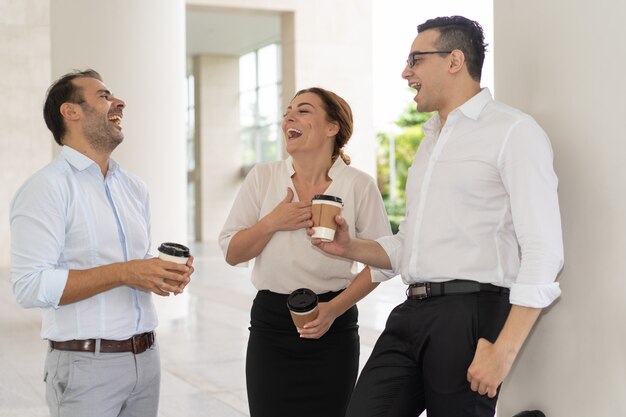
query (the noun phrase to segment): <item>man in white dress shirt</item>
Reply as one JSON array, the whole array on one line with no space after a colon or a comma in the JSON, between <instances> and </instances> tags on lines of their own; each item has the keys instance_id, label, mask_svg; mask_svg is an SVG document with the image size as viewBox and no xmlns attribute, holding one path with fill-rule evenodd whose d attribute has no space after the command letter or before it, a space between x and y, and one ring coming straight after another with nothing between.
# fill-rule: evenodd
<instances>
[{"instance_id":1,"label":"man in white dress shirt","mask_svg":"<svg viewBox=\"0 0 626 417\"><path fill-rule=\"evenodd\" d=\"M416 416L426 409L429 417L494 416L498 390L541 311L561 294L555 279L564 262L556 177L553 169L551 145L545 133L530 116L493 100L489 91L479 86L486 45L480 24L463 17L455 16L432 19L419 26L402 76L417 93L414 99L420 112L438 112L424 125L425 137L418 150L408 176L406 217L397 235L371 241L350 238L344 221L338 217L339 228L334 242L326 243L314 240L314 244L330 253L389 270L389 277L398 272L407 286L407 301L392 310L385 328L360 376L347 413L349 417L384 417Z\"/></svg>"},{"instance_id":2,"label":"man in white dress shirt","mask_svg":"<svg viewBox=\"0 0 626 417\"><path fill-rule=\"evenodd\" d=\"M19 303L26 308L38 307L43 310L42 335L50 344L45 365L46 398L52 417L119 417L156 417L160 385L160 360L154 332L157 325L157 317L151 294L165 295L182 293L193 271L192 260L183 266L150 256L150 220L148 192L142 180L122 169L110 156L123 139L121 124L125 103L110 92L96 71L86 70L65 74L49 88L44 107L44 118L56 141L63 148L58 157L27 180L17 192L11 205L11 270L13 291Z\"/></svg>"}]
</instances>

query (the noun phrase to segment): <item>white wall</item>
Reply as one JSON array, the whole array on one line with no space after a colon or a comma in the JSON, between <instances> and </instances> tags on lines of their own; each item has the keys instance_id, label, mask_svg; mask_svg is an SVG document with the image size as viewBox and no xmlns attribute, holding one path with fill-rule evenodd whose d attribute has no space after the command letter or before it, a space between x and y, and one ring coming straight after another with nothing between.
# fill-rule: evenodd
<instances>
[{"instance_id":1,"label":"white wall","mask_svg":"<svg viewBox=\"0 0 626 417\"><path fill-rule=\"evenodd\" d=\"M372 6L370 1L356 0L318 0L299 2L294 14L296 90L313 86L319 86L332 90L344 98L352 108L354 120L354 133L346 148L346 153L352 158L352 165L365 171L374 177L376 172L376 149L375 132L373 124L372 59Z\"/></svg>"},{"instance_id":2,"label":"white wall","mask_svg":"<svg viewBox=\"0 0 626 417\"><path fill-rule=\"evenodd\" d=\"M51 160L53 141L43 121L42 110L45 92L50 82L50 7L48 2L39 0L7 1L2 0L0 4L0 93L2 97L0 103L0 160L0 267L9 265L9 204L15 192L27 177Z\"/></svg>"},{"instance_id":3,"label":"white wall","mask_svg":"<svg viewBox=\"0 0 626 417\"><path fill-rule=\"evenodd\" d=\"M612 0L598 0L584 5L565 0L510 0L495 2L494 16L497 51L495 62L495 79L497 98L531 113L550 135L555 154L555 167L560 180L559 191L565 243L565 267L559 278L563 292L561 299L541 317L503 389L498 415L508 417L523 409L540 408L550 417L609 417L626 416L626 316L626 81L624 77L626 38L622 30L626 17L626 3Z\"/></svg>"},{"instance_id":4,"label":"white wall","mask_svg":"<svg viewBox=\"0 0 626 417\"><path fill-rule=\"evenodd\" d=\"M51 0L51 13L52 73L55 78L75 68L80 69L90 67L98 71L111 91L126 102L122 124L125 134L125 140L112 155L126 170L134 172L145 180L150 191L151 200L153 245L166 240L184 243L187 239L187 195L185 109L185 5L183 0L154 1L150 0L131 0L83 1Z\"/></svg>"}]
</instances>

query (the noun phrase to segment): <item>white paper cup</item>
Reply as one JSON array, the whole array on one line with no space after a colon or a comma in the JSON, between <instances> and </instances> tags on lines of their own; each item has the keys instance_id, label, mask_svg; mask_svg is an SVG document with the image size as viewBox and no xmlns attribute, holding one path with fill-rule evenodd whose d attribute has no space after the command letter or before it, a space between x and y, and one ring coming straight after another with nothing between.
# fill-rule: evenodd
<instances>
[{"instance_id":1,"label":"white paper cup","mask_svg":"<svg viewBox=\"0 0 626 417\"><path fill-rule=\"evenodd\" d=\"M338 197L329 195L315 195L312 200L312 217L314 234L311 236L314 238L319 238L325 241L332 241L334 238L335 232L337 225L335 220L335 216L341 213L343 205L342 199Z\"/></svg>"},{"instance_id":2,"label":"white paper cup","mask_svg":"<svg viewBox=\"0 0 626 417\"><path fill-rule=\"evenodd\" d=\"M186 264L190 256L189 248L183 245L171 242L165 242L160 245L158 249L159 254L158 258L166 261L173 262L179 264ZM166 279L164 281L169 284L175 286L180 285L180 282L172 280Z\"/></svg>"}]
</instances>

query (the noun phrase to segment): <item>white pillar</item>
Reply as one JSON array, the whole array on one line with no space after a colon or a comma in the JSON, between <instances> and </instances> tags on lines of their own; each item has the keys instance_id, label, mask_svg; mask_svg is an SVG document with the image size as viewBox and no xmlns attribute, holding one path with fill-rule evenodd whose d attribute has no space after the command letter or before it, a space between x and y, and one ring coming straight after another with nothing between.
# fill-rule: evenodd
<instances>
[{"instance_id":1,"label":"white pillar","mask_svg":"<svg viewBox=\"0 0 626 417\"><path fill-rule=\"evenodd\" d=\"M85 0L51 0L51 24L52 74L54 79L73 69L93 68L100 73L111 91L126 102L125 116L122 124L126 140L113 152L113 156L125 169L142 177L150 189L151 201L153 246L164 240L187 242L187 180L185 118L185 0L109 0L105 1Z\"/></svg>"},{"instance_id":2,"label":"white pillar","mask_svg":"<svg viewBox=\"0 0 626 417\"><path fill-rule=\"evenodd\" d=\"M42 113L43 97L50 81L50 72L49 3L38 0L26 0L22 1L0 1L0 90L4 99L0 101L0 125L2 129L0 142L0 267L9 266L9 205L15 192L25 179L51 160L53 141L44 123Z\"/></svg>"},{"instance_id":3,"label":"white pillar","mask_svg":"<svg viewBox=\"0 0 626 417\"><path fill-rule=\"evenodd\" d=\"M554 150L564 235L565 265L559 279L564 294L542 317L528 340L503 388L498 415L508 417L524 409L539 408L548 416L626 416L626 329L622 321L626 314L626 255L626 166L624 162L626 143L624 139L626 106L626 83L624 76L626 41L622 27L626 17L626 3L612 0L597 0L585 7L575 7L569 0L527 0L523 1L495 1L495 32L497 44L495 67L497 98L531 113L549 134Z\"/></svg>"},{"instance_id":4,"label":"white pillar","mask_svg":"<svg viewBox=\"0 0 626 417\"><path fill-rule=\"evenodd\" d=\"M196 106L200 142L201 196L199 207L202 212L202 239L206 241L216 241L228 215L242 179L240 168L242 164L239 116L239 56L205 55L194 60L195 64L196 84L198 88Z\"/></svg>"}]
</instances>

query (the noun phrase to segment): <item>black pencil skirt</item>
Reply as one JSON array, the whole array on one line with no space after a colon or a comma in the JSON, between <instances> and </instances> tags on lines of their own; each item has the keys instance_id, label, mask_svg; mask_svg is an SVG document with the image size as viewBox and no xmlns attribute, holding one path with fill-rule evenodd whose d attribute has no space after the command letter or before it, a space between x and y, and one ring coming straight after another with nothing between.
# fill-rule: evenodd
<instances>
[{"instance_id":1,"label":"black pencil skirt","mask_svg":"<svg viewBox=\"0 0 626 417\"><path fill-rule=\"evenodd\" d=\"M327 333L319 339L300 339L286 305L287 295L260 290L254 301L251 312L251 322L246 361L246 377L248 398L251 417L344 417L357 376L359 363L358 311L356 305L337 318ZM341 292L319 294L320 302L327 302Z\"/></svg>"}]
</instances>

